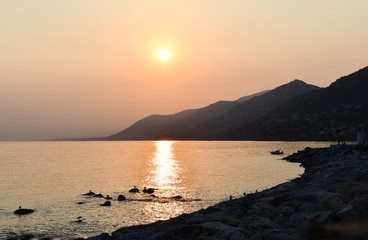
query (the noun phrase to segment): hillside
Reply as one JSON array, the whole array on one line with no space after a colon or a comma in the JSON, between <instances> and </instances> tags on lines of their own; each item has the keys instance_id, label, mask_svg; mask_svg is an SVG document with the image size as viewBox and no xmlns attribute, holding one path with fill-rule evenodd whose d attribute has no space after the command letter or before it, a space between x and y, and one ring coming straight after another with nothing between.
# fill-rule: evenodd
<instances>
[{"instance_id":1,"label":"hillside","mask_svg":"<svg viewBox=\"0 0 368 240\"><path fill-rule=\"evenodd\" d=\"M367 128L368 118L368 66L356 72L341 78L334 82L328 87L299 97L280 106L273 111L258 119L249 124L244 124L237 128L222 133L217 139L260 140L335 140L338 136L344 140L356 140L356 129L361 125Z\"/></svg>"},{"instance_id":2,"label":"hillside","mask_svg":"<svg viewBox=\"0 0 368 240\"><path fill-rule=\"evenodd\" d=\"M222 132L230 130L251 122L273 110L280 105L296 97L319 89L317 86L307 84L304 82L299 80L295 80L280 86L260 96L255 97L234 107L229 111L194 127L188 131L182 132L177 132L169 137L175 139L217 139Z\"/></svg>"},{"instance_id":3,"label":"hillside","mask_svg":"<svg viewBox=\"0 0 368 240\"><path fill-rule=\"evenodd\" d=\"M171 115L152 115L138 121L126 129L114 135L105 138L105 140L149 140L156 139L160 136L168 136L180 129L180 131L185 131L194 127L197 125L209 120L229 111L236 106L245 102L253 98L262 95L268 91L263 91L258 93L243 97L235 101L220 101L209 105L203 108L187 110Z\"/></svg>"}]
</instances>

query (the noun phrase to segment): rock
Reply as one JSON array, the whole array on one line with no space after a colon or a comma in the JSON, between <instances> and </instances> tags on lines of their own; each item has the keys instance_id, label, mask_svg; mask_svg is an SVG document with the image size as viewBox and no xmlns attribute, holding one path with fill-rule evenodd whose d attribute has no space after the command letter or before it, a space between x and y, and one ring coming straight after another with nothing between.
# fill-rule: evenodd
<instances>
[{"instance_id":1,"label":"rock","mask_svg":"<svg viewBox=\"0 0 368 240\"><path fill-rule=\"evenodd\" d=\"M270 204L266 202L257 202L253 204L251 208L248 212L247 214L250 216L258 216L261 214L264 216L270 216L272 213L274 209L274 207Z\"/></svg>"},{"instance_id":2,"label":"rock","mask_svg":"<svg viewBox=\"0 0 368 240\"><path fill-rule=\"evenodd\" d=\"M99 205L102 206L111 206L111 201L107 201L104 203Z\"/></svg>"},{"instance_id":3,"label":"rock","mask_svg":"<svg viewBox=\"0 0 368 240\"><path fill-rule=\"evenodd\" d=\"M104 233L100 234L100 235L88 238L86 239L89 240L103 240L108 238L111 236L107 233Z\"/></svg>"},{"instance_id":4,"label":"rock","mask_svg":"<svg viewBox=\"0 0 368 240\"><path fill-rule=\"evenodd\" d=\"M119 201L127 200L126 199L126 197L122 195L119 195L117 199Z\"/></svg>"},{"instance_id":5,"label":"rock","mask_svg":"<svg viewBox=\"0 0 368 240\"><path fill-rule=\"evenodd\" d=\"M32 209L26 209L20 208L16 210L15 209L14 214L20 215L24 215L29 214L34 212L34 210Z\"/></svg>"},{"instance_id":6,"label":"rock","mask_svg":"<svg viewBox=\"0 0 368 240\"><path fill-rule=\"evenodd\" d=\"M86 203L81 201L76 203L80 205Z\"/></svg>"},{"instance_id":7,"label":"rock","mask_svg":"<svg viewBox=\"0 0 368 240\"><path fill-rule=\"evenodd\" d=\"M182 199L183 197L179 195L171 197L173 199Z\"/></svg>"},{"instance_id":8,"label":"rock","mask_svg":"<svg viewBox=\"0 0 368 240\"><path fill-rule=\"evenodd\" d=\"M368 185L360 182L350 182L352 183L347 183L338 188L337 191L338 192L342 194L350 196L359 194L360 195L367 194L368 192Z\"/></svg>"},{"instance_id":9,"label":"rock","mask_svg":"<svg viewBox=\"0 0 368 240\"><path fill-rule=\"evenodd\" d=\"M282 206L280 207L279 207L275 209L274 208L273 214L277 216L283 215L282 216L288 217L296 212L295 211L293 208L292 208L288 206Z\"/></svg>"},{"instance_id":10,"label":"rock","mask_svg":"<svg viewBox=\"0 0 368 240\"><path fill-rule=\"evenodd\" d=\"M23 239L25 240L28 239L32 239L36 237L34 235L30 233L25 233L27 234L22 234L20 237L20 239L24 240Z\"/></svg>"},{"instance_id":11,"label":"rock","mask_svg":"<svg viewBox=\"0 0 368 240\"><path fill-rule=\"evenodd\" d=\"M93 197L103 198L105 197L101 194L95 194L97 195L93 195Z\"/></svg>"},{"instance_id":12,"label":"rock","mask_svg":"<svg viewBox=\"0 0 368 240\"><path fill-rule=\"evenodd\" d=\"M364 211L360 208L356 206L348 205L350 206L347 206L338 212L334 215L334 218L341 221L345 219L350 217L354 217L358 216L363 215Z\"/></svg>"},{"instance_id":13,"label":"rock","mask_svg":"<svg viewBox=\"0 0 368 240\"><path fill-rule=\"evenodd\" d=\"M88 196L92 196L96 194L90 190L88 193L82 194Z\"/></svg>"},{"instance_id":14,"label":"rock","mask_svg":"<svg viewBox=\"0 0 368 240\"><path fill-rule=\"evenodd\" d=\"M234 239L232 240L241 239L245 239L245 237L243 233L241 233L239 228L235 228L220 222L206 222L199 225L207 232L209 236L217 238L226 239Z\"/></svg>"},{"instance_id":15,"label":"rock","mask_svg":"<svg viewBox=\"0 0 368 240\"><path fill-rule=\"evenodd\" d=\"M143 192L146 193L150 193L148 194L154 193L154 189L152 188L148 188L148 189L145 187L144 186Z\"/></svg>"},{"instance_id":16,"label":"rock","mask_svg":"<svg viewBox=\"0 0 368 240\"><path fill-rule=\"evenodd\" d=\"M268 218L258 217L245 217L240 220L240 224L239 226L244 228L250 231L254 230L258 231L262 231L266 229L278 229L279 227L278 225L269 219Z\"/></svg>"},{"instance_id":17,"label":"rock","mask_svg":"<svg viewBox=\"0 0 368 240\"><path fill-rule=\"evenodd\" d=\"M139 189L138 188L134 186L135 187L131 189L128 191L134 193L139 192Z\"/></svg>"},{"instance_id":18,"label":"rock","mask_svg":"<svg viewBox=\"0 0 368 240\"><path fill-rule=\"evenodd\" d=\"M252 237L251 239L259 239L276 240L288 240L292 239L295 240L299 239L299 238L292 236L289 235L281 231L277 230L267 229L267 230L260 232Z\"/></svg>"},{"instance_id":19,"label":"rock","mask_svg":"<svg viewBox=\"0 0 368 240\"><path fill-rule=\"evenodd\" d=\"M112 199L112 196L111 198L108 194L105 198L105 199L110 200Z\"/></svg>"}]
</instances>

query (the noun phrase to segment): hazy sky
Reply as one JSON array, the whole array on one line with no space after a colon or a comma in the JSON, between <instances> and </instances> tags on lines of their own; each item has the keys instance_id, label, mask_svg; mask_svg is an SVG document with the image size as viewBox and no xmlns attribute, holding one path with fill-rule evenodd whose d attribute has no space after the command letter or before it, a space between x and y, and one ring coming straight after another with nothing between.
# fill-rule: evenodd
<instances>
[{"instance_id":1,"label":"hazy sky","mask_svg":"<svg viewBox=\"0 0 368 240\"><path fill-rule=\"evenodd\" d=\"M153 113L162 114L174 113L184 109L202 107L218 100L234 100L240 97L284 84L294 79L300 79L312 84L325 87L338 78L368 65L368 0L276 0L272 1L220 0L181 1L73 0L0 0L0 140L31 140L57 138L106 136L124 129L137 120ZM165 61L158 59L157 52L164 47L170 52L170 58Z\"/></svg>"}]
</instances>

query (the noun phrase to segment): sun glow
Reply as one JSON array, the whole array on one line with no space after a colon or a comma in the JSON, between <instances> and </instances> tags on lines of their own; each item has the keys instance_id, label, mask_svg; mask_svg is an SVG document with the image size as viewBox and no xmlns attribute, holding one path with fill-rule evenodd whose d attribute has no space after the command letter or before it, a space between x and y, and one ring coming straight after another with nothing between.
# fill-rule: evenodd
<instances>
[{"instance_id":1,"label":"sun glow","mask_svg":"<svg viewBox=\"0 0 368 240\"><path fill-rule=\"evenodd\" d=\"M170 54L168 50L166 49L160 49L158 53L158 57L159 59L165 61L163 60L167 60L170 56Z\"/></svg>"}]
</instances>

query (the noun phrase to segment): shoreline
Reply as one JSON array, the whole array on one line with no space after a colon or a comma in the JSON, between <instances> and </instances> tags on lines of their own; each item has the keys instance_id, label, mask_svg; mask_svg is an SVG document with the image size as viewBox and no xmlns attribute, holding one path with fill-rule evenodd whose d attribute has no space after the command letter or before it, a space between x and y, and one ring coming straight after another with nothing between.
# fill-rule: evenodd
<instances>
[{"instance_id":1,"label":"shoreline","mask_svg":"<svg viewBox=\"0 0 368 240\"><path fill-rule=\"evenodd\" d=\"M300 163L305 169L304 174L300 177L272 188L230 201L222 202L213 206L188 214L184 214L172 219L148 224L121 228L110 234L104 233L98 236L86 238L90 240L123 240L148 239L153 240L168 239L317 239L342 239L358 237L368 237L368 230L362 226L360 231L353 231L355 226L363 223L367 225L364 218L368 210L368 146L340 145L335 147L313 149L307 148L283 159L287 161Z\"/></svg>"}]
</instances>

